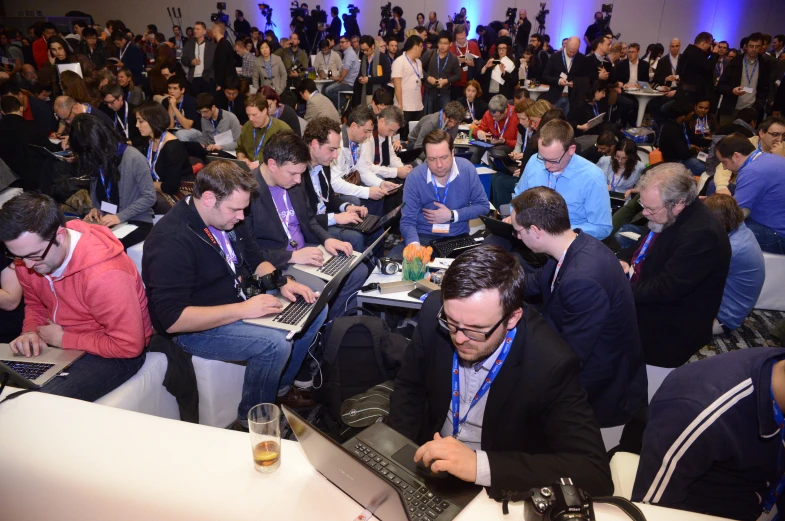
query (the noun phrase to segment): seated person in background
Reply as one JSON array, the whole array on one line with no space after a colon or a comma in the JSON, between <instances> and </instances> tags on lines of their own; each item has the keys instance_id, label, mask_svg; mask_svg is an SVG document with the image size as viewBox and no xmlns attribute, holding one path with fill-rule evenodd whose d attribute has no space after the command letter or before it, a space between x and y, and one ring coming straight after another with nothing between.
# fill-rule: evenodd
<instances>
[{"instance_id":1,"label":"seated person in background","mask_svg":"<svg viewBox=\"0 0 785 521\"><path fill-rule=\"evenodd\" d=\"M461 122L472 125L478 125L488 109L488 104L482 98L482 89L478 81L474 80L469 80L463 90L464 96L457 100L465 109L465 116Z\"/></svg>"},{"instance_id":2,"label":"seated person in background","mask_svg":"<svg viewBox=\"0 0 785 521\"><path fill-rule=\"evenodd\" d=\"M785 497L773 494L782 477L782 412L785 408L785 362L782 348L756 347L713 356L678 368L667 377L650 404L640 459L632 493L633 501L727 518L750 521L775 517L768 514L785 510Z\"/></svg>"},{"instance_id":3,"label":"seated person in background","mask_svg":"<svg viewBox=\"0 0 785 521\"><path fill-rule=\"evenodd\" d=\"M215 92L215 104L219 109L230 112L236 116L241 126L249 120L245 111L245 100L246 96L240 92L240 79L236 76L228 76L224 82L223 87Z\"/></svg>"},{"instance_id":4,"label":"seated person in background","mask_svg":"<svg viewBox=\"0 0 785 521\"><path fill-rule=\"evenodd\" d=\"M584 158L593 163L598 164L601 159L606 156L611 157L615 152L615 148L618 144L618 140L614 133L610 131L604 131L600 133L594 146L581 151L579 155Z\"/></svg>"},{"instance_id":5,"label":"seated person in background","mask_svg":"<svg viewBox=\"0 0 785 521\"><path fill-rule=\"evenodd\" d=\"M663 124L660 136L659 147L665 162L679 162L691 171L692 175L699 176L705 171L705 163L696 157L701 150L698 146L692 143L690 135L687 129L687 122L692 119L693 109L692 105L686 100L678 100L668 107L668 120Z\"/></svg>"},{"instance_id":6,"label":"seated person in background","mask_svg":"<svg viewBox=\"0 0 785 521\"><path fill-rule=\"evenodd\" d=\"M245 161L251 169L258 167L263 154L265 144L273 135L284 130L291 130L286 123L269 115L269 105L264 95L257 93L247 96L245 103L245 109L249 120L243 125L236 149L237 159Z\"/></svg>"},{"instance_id":7,"label":"seated person in background","mask_svg":"<svg viewBox=\"0 0 785 521\"><path fill-rule=\"evenodd\" d=\"M48 134L57 130L58 126L58 121L49 104L45 101L36 97L32 92L20 88L12 82L6 82L0 88L0 92L3 96L8 95L15 97L19 100L23 108L23 116L25 120L32 121L39 125L42 130Z\"/></svg>"},{"instance_id":8,"label":"seated person in background","mask_svg":"<svg viewBox=\"0 0 785 521\"><path fill-rule=\"evenodd\" d=\"M313 64L320 79L339 79L342 64L341 55L337 52L333 52L329 43L325 38L319 43L319 52L315 55Z\"/></svg>"},{"instance_id":9,"label":"seated person in background","mask_svg":"<svg viewBox=\"0 0 785 521\"><path fill-rule=\"evenodd\" d=\"M178 201L184 197L185 193L181 191L181 182L192 182L194 178L193 171L185 145L172 133L167 131L170 117L166 110L160 104L151 100L143 103L134 112L135 126L142 137L147 140L146 147L147 162L156 192L156 203L154 209L155 214L164 214Z\"/></svg>"},{"instance_id":10,"label":"seated person in background","mask_svg":"<svg viewBox=\"0 0 785 521\"><path fill-rule=\"evenodd\" d=\"M465 115L465 106L456 101L448 103L443 109L431 114L422 117L408 135L408 148L422 151L424 138L432 131L438 129L447 131L451 135L454 141L459 131L459 127ZM420 158L425 158L422 154Z\"/></svg>"},{"instance_id":11,"label":"seated person in background","mask_svg":"<svg viewBox=\"0 0 785 521\"><path fill-rule=\"evenodd\" d=\"M372 137L363 142L361 148L358 169L362 182L366 186L380 186L384 179L404 180L412 170L412 165L404 165L395 152L393 144L393 138L405 123L403 113L398 107L390 106L381 111L377 118L377 128Z\"/></svg>"},{"instance_id":12,"label":"seated person in background","mask_svg":"<svg viewBox=\"0 0 785 521\"><path fill-rule=\"evenodd\" d=\"M612 230L610 202L605 177L598 167L579 156L575 155L576 148L573 130L570 124L563 120L551 120L538 131L538 152L526 165L512 196L516 197L528 189L537 186L546 186L560 193L567 203L572 228L580 228L586 233L600 240L605 239Z\"/></svg>"},{"instance_id":13,"label":"seated person in background","mask_svg":"<svg viewBox=\"0 0 785 521\"><path fill-rule=\"evenodd\" d=\"M152 322L157 331L170 335L183 350L202 358L247 363L235 428L247 428L247 411L258 403L280 403L295 407L310 403L291 387L310 346L324 321L327 309L293 342L286 340L287 332L243 322L245 320L280 313L283 307L275 296L266 293L247 298L241 280L253 275L274 275L276 286L284 282L259 249L247 226L242 223L252 194L257 187L252 174L229 161L215 161L204 167L196 178L193 195L182 200L161 219L145 242L142 274L149 298ZM310 289L289 279L280 288L281 295L293 302L300 295L310 304L317 299Z\"/></svg>"},{"instance_id":14,"label":"seated person in background","mask_svg":"<svg viewBox=\"0 0 785 521\"><path fill-rule=\"evenodd\" d=\"M401 213L400 229L403 240L388 254L392 258L401 259L404 247L413 242L427 247L436 239L469 234L469 221L488 214L490 207L486 194L474 166L465 159L454 157L452 136L442 130L434 130L425 137L424 144L426 163L418 166L410 174L404 186L404 207Z\"/></svg>"},{"instance_id":15,"label":"seated person in background","mask_svg":"<svg viewBox=\"0 0 785 521\"><path fill-rule=\"evenodd\" d=\"M315 212L316 222L330 233L332 237L351 244L354 250L361 251L365 248L365 235L358 231L338 227L337 224L361 224L368 211L366 207L353 205L347 202L341 203L335 193L330 182L331 176L330 164L335 160L340 150L341 128L339 124L330 118L321 117L313 120L306 127L303 138L309 149L308 175L303 175L304 179L302 183L308 197L311 209Z\"/></svg>"},{"instance_id":16,"label":"seated person in background","mask_svg":"<svg viewBox=\"0 0 785 521\"><path fill-rule=\"evenodd\" d=\"M586 391L597 421L601 428L625 425L637 410L647 405L647 379L643 351L637 327L632 293L629 283L614 254L601 242L578 229L572 231L566 202L557 192L545 187L536 187L527 190L513 200L511 218L518 238L535 253L546 253L549 258L546 264L532 273L526 273L525 295L527 299L542 300L541 314L581 360L580 382Z\"/></svg>"},{"instance_id":17,"label":"seated person in background","mask_svg":"<svg viewBox=\"0 0 785 521\"><path fill-rule=\"evenodd\" d=\"M687 130L690 137L690 142L695 145L708 152L712 144L712 136L717 132L719 125L716 115L710 112L711 100L706 99L696 102L693 107L693 117L687 121Z\"/></svg>"},{"instance_id":18,"label":"seated person in background","mask_svg":"<svg viewBox=\"0 0 785 521\"><path fill-rule=\"evenodd\" d=\"M306 103L306 109L304 119L308 122L318 117L328 117L341 124L341 117L338 111L331 101L317 89L315 82L309 79L300 81L297 91Z\"/></svg>"},{"instance_id":19,"label":"seated person in background","mask_svg":"<svg viewBox=\"0 0 785 521\"><path fill-rule=\"evenodd\" d=\"M785 254L785 184L785 157L755 149L748 139L739 134L732 134L720 140L715 147L716 156L726 169L737 174L736 188L734 196L746 219L746 224L753 232L763 251L778 254Z\"/></svg>"},{"instance_id":20,"label":"seated person in background","mask_svg":"<svg viewBox=\"0 0 785 521\"><path fill-rule=\"evenodd\" d=\"M566 119L562 111L558 110L560 114L557 118L557 111L552 104L547 101L540 99L524 111L529 122L528 127L532 132L527 142L526 146L521 148L519 152L514 152L511 157L515 160L520 160L522 165L526 165L531 157L537 153L537 141L538 135L536 131L552 119Z\"/></svg>"},{"instance_id":21,"label":"seated person in background","mask_svg":"<svg viewBox=\"0 0 785 521\"><path fill-rule=\"evenodd\" d=\"M178 139L182 141L198 141L201 136L201 117L196 107L196 102L193 97L185 93L187 84L186 80L182 76L174 75L167 80L168 90L169 95L162 100L162 105L168 112L170 116L170 121L169 128L176 129L175 133Z\"/></svg>"},{"instance_id":22,"label":"seated person in background","mask_svg":"<svg viewBox=\"0 0 785 521\"><path fill-rule=\"evenodd\" d=\"M16 267L15 261L11 260L8 255L3 255L0 259L0 343L9 343L18 337L22 332L24 317L24 306L21 304L23 296L23 291L18 279L15 271Z\"/></svg>"},{"instance_id":23,"label":"seated person in background","mask_svg":"<svg viewBox=\"0 0 785 521\"><path fill-rule=\"evenodd\" d=\"M630 139L624 138L615 148L612 156L604 156L598 161L597 165L605 175L609 192L625 193L635 187L645 167L639 158L636 144Z\"/></svg>"},{"instance_id":24,"label":"seated person in background","mask_svg":"<svg viewBox=\"0 0 785 521\"><path fill-rule=\"evenodd\" d=\"M60 96L55 99L53 106L56 116L60 119L62 123L70 125L75 117L81 114L90 114L96 117L106 124L111 128L115 128L113 122L108 115L101 111L96 109L90 103L80 103L68 96ZM63 149L68 148L68 140L64 138L63 145Z\"/></svg>"},{"instance_id":25,"label":"seated person in background","mask_svg":"<svg viewBox=\"0 0 785 521\"><path fill-rule=\"evenodd\" d=\"M713 325L713 334L727 333L740 327L753 308L760 294L765 278L765 266L761 249L753 233L744 223L744 215L734 198L728 195L716 193L704 199L704 203L720 221L729 235L732 252L729 271L719 311Z\"/></svg>"},{"instance_id":26,"label":"seated person in background","mask_svg":"<svg viewBox=\"0 0 785 521\"><path fill-rule=\"evenodd\" d=\"M496 95L490 100L488 110L476 127L472 125L471 136L480 141L486 141L499 149L499 153L508 154L514 150L517 137L517 126L518 122L514 112L514 107L509 107L506 96ZM471 164L478 164L485 152L492 149L473 145L469 149L472 153Z\"/></svg>"},{"instance_id":27,"label":"seated person in background","mask_svg":"<svg viewBox=\"0 0 785 521\"><path fill-rule=\"evenodd\" d=\"M345 91L353 92L355 82L360 73L360 61L347 36L342 36L339 42L341 50L343 54L341 70L337 77L333 78L334 82L324 88L324 94L333 104L337 110L340 110L342 103L340 92Z\"/></svg>"},{"instance_id":28,"label":"seated person in background","mask_svg":"<svg viewBox=\"0 0 785 521\"><path fill-rule=\"evenodd\" d=\"M257 94L263 95L267 101L268 107L268 113L270 117L280 120L288 126L297 136L301 136L302 132L299 117L293 108L288 105L283 104L280 97L272 87L264 86L257 91Z\"/></svg>"},{"instance_id":29,"label":"seated person in background","mask_svg":"<svg viewBox=\"0 0 785 521\"><path fill-rule=\"evenodd\" d=\"M759 121L757 112L753 107L749 107L741 110L736 115L736 119L729 124L720 127L717 132L717 135L729 135L735 132L740 133L750 138L758 134L756 129Z\"/></svg>"},{"instance_id":30,"label":"seated person in background","mask_svg":"<svg viewBox=\"0 0 785 521\"><path fill-rule=\"evenodd\" d=\"M372 100L368 107L374 114L377 118L379 114L386 107L395 105L393 95L388 89L381 88L381 89L376 90L372 96Z\"/></svg>"},{"instance_id":31,"label":"seated person in background","mask_svg":"<svg viewBox=\"0 0 785 521\"><path fill-rule=\"evenodd\" d=\"M663 163L649 170L639 181L640 198L639 203L648 222L649 233L640 237L638 244L619 253L618 257L630 279L635 300L638 324L647 364L662 367L677 367L688 361L692 355L711 341L713 321L719 309L731 259L731 248L725 229L712 213L697 197L697 185L687 170L679 163Z\"/></svg>"},{"instance_id":32,"label":"seated person in background","mask_svg":"<svg viewBox=\"0 0 785 521\"><path fill-rule=\"evenodd\" d=\"M199 141L206 148L208 152L215 152L223 150L230 151L235 151L241 135L242 128L237 117L232 113L218 108L215 104L215 99L212 94L202 93L197 96L196 101L197 109L202 118L201 123L202 133ZM231 133L231 142L223 145L216 144L216 137L227 132Z\"/></svg>"},{"instance_id":33,"label":"seated person in background","mask_svg":"<svg viewBox=\"0 0 785 521\"><path fill-rule=\"evenodd\" d=\"M153 218L153 207L157 201L149 165L145 157L137 149L122 142L119 136L109 127L93 115L81 114L75 118L71 126L70 145L77 157L77 169L80 176L87 176L90 180L90 193L93 209L83 218L88 222L108 227L124 222L132 222L138 228L120 240L126 249L143 240L152 228Z\"/></svg>"},{"instance_id":34,"label":"seated person in background","mask_svg":"<svg viewBox=\"0 0 785 521\"><path fill-rule=\"evenodd\" d=\"M607 115L608 109L607 102L604 101L607 95L608 89L607 83L602 80L598 80L593 83L588 91L587 91L576 93L574 101L570 105L570 110L568 116L568 120L576 130L576 135L595 134L599 134L599 125L589 129L588 122L592 119L599 116L604 113Z\"/></svg>"},{"instance_id":35,"label":"seated person in background","mask_svg":"<svg viewBox=\"0 0 785 521\"><path fill-rule=\"evenodd\" d=\"M25 318L21 335L9 343L12 351L32 360L44 350L52 348L83 350L87 353L68 367L68 376L55 378L42 388L44 392L93 402L116 388L138 372L145 360L144 349L152 335L152 330L144 286L135 265L123 251L123 247L108 229L75 220L66 223L62 212L56 202L48 196L27 191L6 202L0 211L0 239L16 263L16 276L23 290L25 302ZM4 275L2 280L5 287L7 279Z\"/></svg>"},{"instance_id":36,"label":"seated person in background","mask_svg":"<svg viewBox=\"0 0 785 521\"><path fill-rule=\"evenodd\" d=\"M273 137L265 148L263 163L253 172L258 187L249 207L247 225L264 256L276 269L287 270L287 274L308 278L308 273L288 270L289 265L301 264L319 267L324 264L324 257L317 245L322 245L330 255L352 255L353 249L351 244L331 237L330 233L317 222L306 192L300 184L310 158L309 148L299 137L290 132L280 132ZM369 270L364 263L355 268L345 281L330 308L327 320L339 317L349 307L355 307L348 301L367 280ZM317 278L315 290L321 290L324 282Z\"/></svg>"},{"instance_id":37,"label":"seated person in background","mask_svg":"<svg viewBox=\"0 0 785 521\"><path fill-rule=\"evenodd\" d=\"M520 167L511 172L507 169L499 169L494 163L493 167L496 172L492 175L491 184L492 189L491 194L492 203L498 208L505 204L509 204L511 200L513 191L522 171ZM530 121L525 113L536 103L528 98L523 98L515 103L514 108L518 121L518 134L515 149L507 156L516 161L523 160L524 152L529 146L529 141L534 134L534 130Z\"/></svg>"},{"instance_id":38,"label":"seated person in background","mask_svg":"<svg viewBox=\"0 0 785 521\"><path fill-rule=\"evenodd\" d=\"M480 246L460 255L447 270L440 291L431 292L420 311L418 326L410 343L391 398L390 426L421 445L414 457L435 472L446 472L463 480L488 487L492 498L553 482L558 476L569 475L577 486L592 494L609 494L613 488L602 439L579 379L580 365L577 357L535 310L523 304L525 275L515 257L496 247ZM495 374L489 371L496 363L502 367Z\"/></svg>"},{"instance_id":39,"label":"seated person in background","mask_svg":"<svg viewBox=\"0 0 785 521\"><path fill-rule=\"evenodd\" d=\"M138 106L125 102L123 90L119 85L113 83L105 86L100 90L103 102L102 109L113 121L113 127L125 140L125 142L137 147L142 146L146 140L140 135L138 130L134 124L134 112Z\"/></svg>"}]
</instances>

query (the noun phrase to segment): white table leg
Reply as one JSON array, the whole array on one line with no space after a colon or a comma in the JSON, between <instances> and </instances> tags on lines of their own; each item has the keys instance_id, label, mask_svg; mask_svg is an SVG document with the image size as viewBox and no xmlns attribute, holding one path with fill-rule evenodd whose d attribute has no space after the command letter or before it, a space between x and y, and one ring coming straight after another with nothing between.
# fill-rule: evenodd
<instances>
[{"instance_id":1,"label":"white table leg","mask_svg":"<svg viewBox=\"0 0 785 521\"><path fill-rule=\"evenodd\" d=\"M530 97L531 99L535 101L539 98L541 93L537 91L529 91Z\"/></svg>"},{"instance_id":2,"label":"white table leg","mask_svg":"<svg viewBox=\"0 0 785 521\"><path fill-rule=\"evenodd\" d=\"M646 107L649 102L651 98L648 96L638 96L638 113L636 122L636 126L639 127L641 126L644 118L645 112Z\"/></svg>"}]
</instances>

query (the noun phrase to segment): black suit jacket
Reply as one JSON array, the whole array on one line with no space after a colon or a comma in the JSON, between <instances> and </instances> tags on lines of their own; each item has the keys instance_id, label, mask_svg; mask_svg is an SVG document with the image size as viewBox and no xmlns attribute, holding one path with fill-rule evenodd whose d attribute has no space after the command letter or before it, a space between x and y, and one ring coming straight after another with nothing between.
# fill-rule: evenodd
<instances>
[{"instance_id":1,"label":"black suit jacket","mask_svg":"<svg viewBox=\"0 0 785 521\"><path fill-rule=\"evenodd\" d=\"M731 249L727 234L719 221L700 200L696 200L679 214L674 224L666 228L652 244L645 259L641 264L639 279L632 286L640 332L647 364L663 367L677 367L685 363L696 352L711 341L713 321L720 306L730 263ZM635 247L620 253L619 258L628 262L632 257ZM646 240L646 234L642 234L640 241Z\"/></svg>"},{"instance_id":2,"label":"black suit jacket","mask_svg":"<svg viewBox=\"0 0 785 521\"><path fill-rule=\"evenodd\" d=\"M588 71L587 66L587 56L577 53L575 57L568 73L565 67L565 61L562 50L556 53L548 60L542 75L542 82L550 86L549 91L543 94L541 97L552 104L556 103L561 96L564 87L559 85L560 75L567 72L567 81L573 81L579 77L585 77ZM571 99L575 91L574 88L570 88L568 92Z\"/></svg>"},{"instance_id":3,"label":"black suit jacket","mask_svg":"<svg viewBox=\"0 0 785 521\"><path fill-rule=\"evenodd\" d=\"M130 140L132 145L136 147L146 147L149 142L148 138L142 137L137 127L134 112L138 106L130 103L124 103L124 106L116 113L104 104L101 105L100 111L104 113L112 122L112 126L124 141ZM128 137L126 137L122 127L125 123L125 109L126 105L128 109ZM117 121L122 122L118 126ZM115 118L117 115L117 120Z\"/></svg>"},{"instance_id":4,"label":"black suit jacket","mask_svg":"<svg viewBox=\"0 0 785 521\"><path fill-rule=\"evenodd\" d=\"M268 186L261 175L261 171L258 167L253 172L259 187L253 197L249 209L249 214L246 221L257 244L268 261L272 263L276 268L285 269L293 253L287 250L288 239ZM311 207L302 184L287 190L290 204L296 215L305 239L308 244L322 244L331 237L327 230L321 227L315 219L315 207ZM301 247L306 245L297 245Z\"/></svg>"},{"instance_id":5,"label":"black suit jacket","mask_svg":"<svg viewBox=\"0 0 785 521\"><path fill-rule=\"evenodd\" d=\"M666 81L665 78L674 74L675 73L672 68L670 60L670 54L667 53L661 57L656 67L653 82L662 86L672 86L672 82ZM677 63L677 72L682 58L680 53Z\"/></svg>"},{"instance_id":6,"label":"black suit jacket","mask_svg":"<svg viewBox=\"0 0 785 521\"><path fill-rule=\"evenodd\" d=\"M719 114L730 114L734 112L738 97L731 92L736 87L741 86L745 55L739 55L728 63L717 85L717 89L724 97L723 101L720 106ZM758 58L758 80L756 90L756 100L753 106L762 115L771 85L770 77L772 70L772 61Z\"/></svg>"},{"instance_id":7,"label":"black suit jacket","mask_svg":"<svg viewBox=\"0 0 785 521\"><path fill-rule=\"evenodd\" d=\"M232 106L232 110L230 110L229 102L222 88L222 90L216 91L214 96L215 100L215 105L220 109L232 112L238 119L241 125L245 124L249 120L245 109L245 94L239 93Z\"/></svg>"},{"instance_id":8,"label":"black suit jacket","mask_svg":"<svg viewBox=\"0 0 785 521\"><path fill-rule=\"evenodd\" d=\"M223 89L226 79L230 77L237 77L235 65L235 60L236 54L232 45L227 38L222 38L216 46L213 64L214 76L216 87Z\"/></svg>"},{"instance_id":9,"label":"black suit jacket","mask_svg":"<svg viewBox=\"0 0 785 521\"><path fill-rule=\"evenodd\" d=\"M621 60L617 65L615 69L616 73L616 81L626 84L630 82L631 65L629 60ZM639 59L637 65L637 78L638 82L644 81L649 82L649 63L645 60Z\"/></svg>"},{"instance_id":10,"label":"black suit jacket","mask_svg":"<svg viewBox=\"0 0 785 521\"><path fill-rule=\"evenodd\" d=\"M580 378L600 427L610 427L625 424L638 409L647 405L648 395L644 356L636 322L635 308L631 287L615 255L600 241L578 230L579 234L568 249L551 291L551 287L558 261L552 258L540 269L526 276L526 297L542 297L541 313L545 319L580 358L582 367Z\"/></svg>"},{"instance_id":11,"label":"black suit jacket","mask_svg":"<svg viewBox=\"0 0 785 521\"><path fill-rule=\"evenodd\" d=\"M687 93L686 98L694 102L712 99L714 88L714 76L719 54L710 55L691 43L684 51L678 65L677 72L680 76L679 85L679 89Z\"/></svg>"},{"instance_id":12,"label":"black suit jacket","mask_svg":"<svg viewBox=\"0 0 785 521\"><path fill-rule=\"evenodd\" d=\"M586 76L588 76L590 85L599 79L599 68L601 67L609 73L606 81L612 85L616 83L616 71L612 64L608 60L600 61L594 52L586 56L587 61L586 68Z\"/></svg>"},{"instance_id":13,"label":"black suit jacket","mask_svg":"<svg viewBox=\"0 0 785 521\"><path fill-rule=\"evenodd\" d=\"M42 153L27 146L28 144L40 146L54 152L62 149L48 140L48 131L44 131L36 122L26 120L22 117L15 114L6 114L0 121L0 157L23 182L24 188L39 189L45 193L49 193L49 187L41 186L40 182L43 178L40 174L44 161Z\"/></svg>"},{"instance_id":14,"label":"black suit jacket","mask_svg":"<svg viewBox=\"0 0 785 521\"><path fill-rule=\"evenodd\" d=\"M579 360L572 351L532 308L524 305L524 314L517 328L517 334L505 362L488 393L483 419L481 446L488 456L491 474L491 493L523 491L549 483L562 476L570 476L577 486L594 495L608 495L613 488L606 454L596 422L579 381ZM408 347L402 367L397 375L391 401L390 425L404 435L421 444L433 439L434 434L442 429L448 415L451 398L451 371L454 349L449 335L439 326L436 316L442 304L440 291L433 291L422 306L418 326Z\"/></svg>"},{"instance_id":15,"label":"black suit jacket","mask_svg":"<svg viewBox=\"0 0 785 521\"><path fill-rule=\"evenodd\" d=\"M323 166L323 171L324 175L319 175L319 185L322 196L327 198L326 209L327 213L339 213L340 211L340 202L332 188L331 183L331 174L329 166ZM308 170L303 175L303 180L301 184L307 196L310 208L314 209L318 208L319 200ZM315 217L317 222L323 229L327 230L329 226L327 214L322 214Z\"/></svg>"},{"instance_id":16,"label":"black suit jacket","mask_svg":"<svg viewBox=\"0 0 785 521\"><path fill-rule=\"evenodd\" d=\"M30 92L25 92L32 114L33 120L48 134L57 130L58 126L58 122L53 109L47 102L38 98Z\"/></svg>"}]
</instances>

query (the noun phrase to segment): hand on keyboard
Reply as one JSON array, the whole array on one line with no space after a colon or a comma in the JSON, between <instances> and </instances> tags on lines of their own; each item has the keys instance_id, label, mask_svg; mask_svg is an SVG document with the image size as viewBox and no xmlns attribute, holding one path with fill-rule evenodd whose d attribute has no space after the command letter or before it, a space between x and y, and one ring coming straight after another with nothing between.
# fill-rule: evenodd
<instances>
[{"instance_id":1,"label":"hand on keyboard","mask_svg":"<svg viewBox=\"0 0 785 521\"><path fill-rule=\"evenodd\" d=\"M363 218L359 214L352 211L348 211L341 213L335 213L335 220L337 224L345 225L352 224L360 224L363 222ZM355 207L358 208L363 208L361 207Z\"/></svg>"},{"instance_id":2,"label":"hand on keyboard","mask_svg":"<svg viewBox=\"0 0 785 521\"><path fill-rule=\"evenodd\" d=\"M245 318L251 319L258 318L269 315L274 315L280 313L284 307L282 305L274 295L262 294L264 295L257 295L250 298L241 304L245 307Z\"/></svg>"},{"instance_id":3,"label":"hand on keyboard","mask_svg":"<svg viewBox=\"0 0 785 521\"><path fill-rule=\"evenodd\" d=\"M421 462L433 472L447 472L458 478L468 482L474 483L477 478L477 457L475 452L466 445L451 436L443 439L437 431L434 435L434 440L426 443L417 450L414 457L415 462Z\"/></svg>"},{"instance_id":4,"label":"hand on keyboard","mask_svg":"<svg viewBox=\"0 0 785 521\"><path fill-rule=\"evenodd\" d=\"M290 263L298 264L302 264L314 266L321 266L324 262L324 256L321 250L315 247L305 247L293 252Z\"/></svg>"},{"instance_id":5,"label":"hand on keyboard","mask_svg":"<svg viewBox=\"0 0 785 521\"><path fill-rule=\"evenodd\" d=\"M39 356L42 350L49 346L42 340L36 332L25 332L11 342L10 345L11 351L15 354L27 357L35 356Z\"/></svg>"},{"instance_id":6,"label":"hand on keyboard","mask_svg":"<svg viewBox=\"0 0 785 521\"><path fill-rule=\"evenodd\" d=\"M308 287L302 284L290 280L286 285L280 288L280 292L284 297L293 302L297 301L297 296L301 296L307 303L311 304L316 301L316 294Z\"/></svg>"},{"instance_id":7,"label":"hand on keyboard","mask_svg":"<svg viewBox=\"0 0 785 521\"><path fill-rule=\"evenodd\" d=\"M352 246L349 242L345 242L332 238L327 240L324 244L324 248L332 255L337 255L342 254L348 256L352 254L353 250Z\"/></svg>"}]
</instances>

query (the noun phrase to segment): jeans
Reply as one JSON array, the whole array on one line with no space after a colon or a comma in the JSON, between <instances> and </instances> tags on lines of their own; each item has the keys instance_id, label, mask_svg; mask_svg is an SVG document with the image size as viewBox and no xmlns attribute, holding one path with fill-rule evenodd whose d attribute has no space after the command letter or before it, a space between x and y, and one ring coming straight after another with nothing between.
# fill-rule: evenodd
<instances>
[{"instance_id":1,"label":"jeans","mask_svg":"<svg viewBox=\"0 0 785 521\"><path fill-rule=\"evenodd\" d=\"M362 233L356 230L347 229L336 226L332 226L327 230L333 238L350 243L354 251L364 251L366 244L365 235Z\"/></svg>"},{"instance_id":2,"label":"jeans","mask_svg":"<svg viewBox=\"0 0 785 521\"><path fill-rule=\"evenodd\" d=\"M287 331L257 326L239 321L204 331L180 335L174 338L175 342L188 353L207 359L231 362L246 362L242 396L238 409L238 421L246 425L248 410L259 403L274 403L278 395L278 389L288 389L292 384L309 349L326 318L327 312L326 307L313 322L310 327L292 342L286 340Z\"/></svg>"},{"instance_id":3,"label":"jeans","mask_svg":"<svg viewBox=\"0 0 785 521\"><path fill-rule=\"evenodd\" d=\"M426 93L424 101L425 105L424 114L427 115L438 112L444 108L451 101L450 94L448 89L429 89Z\"/></svg>"},{"instance_id":4,"label":"jeans","mask_svg":"<svg viewBox=\"0 0 785 521\"><path fill-rule=\"evenodd\" d=\"M135 358L104 358L100 356L87 353L76 361L66 370L68 376L58 376L42 387L41 391L50 394L92 402L104 396L124 383L138 372L145 360L145 352Z\"/></svg>"},{"instance_id":5,"label":"jeans","mask_svg":"<svg viewBox=\"0 0 785 521\"><path fill-rule=\"evenodd\" d=\"M639 243L640 237L637 239L633 239L619 234L624 232L628 232L637 234L641 236L648 234L649 229L644 226L640 226L629 224L625 224L619 228L619 232L612 236L616 239L622 250L634 247Z\"/></svg>"},{"instance_id":6,"label":"jeans","mask_svg":"<svg viewBox=\"0 0 785 521\"><path fill-rule=\"evenodd\" d=\"M507 145L497 145L487 148L473 145L468 148L472 155L470 161L475 165L480 163L486 151L490 156L497 156L507 155L515 150Z\"/></svg>"},{"instance_id":7,"label":"jeans","mask_svg":"<svg viewBox=\"0 0 785 521\"><path fill-rule=\"evenodd\" d=\"M181 142L199 142L202 136L202 132L196 129L192 128L193 129L183 129L175 131L175 135Z\"/></svg>"},{"instance_id":8,"label":"jeans","mask_svg":"<svg viewBox=\"0 0 785 521\"><path fill-rule=\"evenodd\" d=\"M616 101L616 109L618 113L618 116L622 123L622 126L626 125L635 126L637 118L637 102L630 97L622 95L618 95Z\"/></svg>"},{"instance_id":9,"label":"jeans","mask_svg":"<svg viewBox=\"0 0 785 521\"><path fill-rule=\"evenodd\" d=\"M352 91L354 86L338 82L336 82L329 85L324 89L323 94L327 96L333 103L336 108L340 114L341 108L340 91Z\"/></svg>"},{"instance_id":10,"label":"jeans","mask_svg":"<svg viewBox=\"0 0 785 521\"><path fill-rule=\"evenodd\" d=\"M570 106L569 96L560 96L554 105L553 104L554 108L561 108L564 112L565 116L569 114L569 110Z\"/></svg>"},{"instance_id":11,"label":"jeans","mask_svg":"<svg viewBox=\"0 0 785 521\"><path fill-rule=\"evenodd\" d=\"M696 157L693 157L679 162L686 167L694 176L699 176L706 171L705 163L701 161Z\"/></svg>"},{"instance_id":12,"label":"jeans","mask_svg":"<svg viewBox=\"0 0 785 521\"><path fill-rule=\"evenodd\" d=\"M753 231L762 251L775 254L785 254L785 237L784 237L772 229L749 218L747 218L745 222L748 228Z\"/></svg>"},{"instance_id":13,"label":"jeans","mask_svg":"<svg viewBox=\"0 0 785 521\"><path fill-rule=\"evenodd\" d=\"M497 209L506 204L510 203L512 199L512 194L520 178L507 174L497 172L493 174L491 184L491 190L492 202Z\"/></svg>"}]
</instances>

